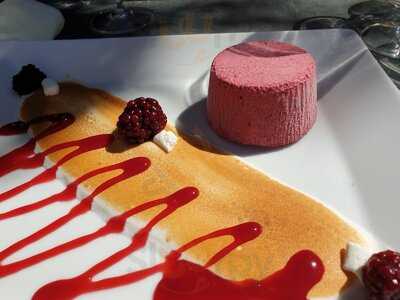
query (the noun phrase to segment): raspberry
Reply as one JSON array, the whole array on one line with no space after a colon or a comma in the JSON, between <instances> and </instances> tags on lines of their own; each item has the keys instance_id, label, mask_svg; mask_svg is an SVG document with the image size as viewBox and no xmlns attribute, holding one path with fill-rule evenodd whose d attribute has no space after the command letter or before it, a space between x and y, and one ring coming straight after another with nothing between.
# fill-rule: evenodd
<instances>
[{"instance_id":1,"label":"raspberry","mask_svg":"<svg viewBox=\"0 0 400 300\"><path fill-rule=\"evenodd\" d=\"M165 128L167 122L167 118L158 102L152 98L147 98L142 97L129 101L123 112L119 117L117 124L119 135L124 137L129 144L139 144L152 139L154 136Z\"/></svg>"},{"instance_id":2,"label":"raspberry","mask_svg":"<svg viewBox=\"0 0 400 300\"><path fill-rule=\"evenodd\" d=\"M400 253L388 250L382 252L374 254L368 261L362 270L364 283L369 293L369 300L400 300Z\"/></svg>"},{"instance_id":3,"label":"raspberry","mask_svg":"<svg viewBox=\"0 0 400 300\"><path fill-rule=\"evenodd\" d=\"M31 64L29 64L22 67L21 71L14 76L13 77L12 83L14 91L20 95L25 95L29 94L33 92L37 89L41 87L41 83L47 76L35 66Z\"/></svg>"}]
</instances>

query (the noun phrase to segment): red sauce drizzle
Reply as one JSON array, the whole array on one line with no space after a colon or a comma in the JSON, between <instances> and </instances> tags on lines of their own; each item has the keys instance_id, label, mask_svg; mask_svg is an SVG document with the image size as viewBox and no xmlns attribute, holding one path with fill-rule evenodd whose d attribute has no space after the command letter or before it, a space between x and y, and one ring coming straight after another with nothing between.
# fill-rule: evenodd
<instances>
[{"instance_id":1,"label":"red sauce drizzle","mask_svg":"<svg viewBox=\"0 0 400 300\"><path fill-rule=\"evenodd\" d=\"M131 245L96 265L88 271L74 278L55 281L44 286L35 293L33 300L46 300L55 299L64 300L73 299L85 293L118 287L137 282L159 272L163 272L163 278L157 286L154 295L154 300L185 300L189 299L200 300L208 299L217 300L225 299L234 300L305 300L308 293L313 286L321 280L324 270L322 262L313 252L306 250L301 251L294 255L283 269L261 281L249 280L238 282L228 280L220 277L206 268L220 260L240 245L257 237L262 232L259 224L250 222L221 230L194 240L168 255L165 262L149 268L119 276L93 281L93 277L139 248L138 245L143 245L143 230L145 230L146 239L148 234L147 229L143 229L136 235L132 239ZM210 239L229 235L233 237L234 241L212 257L204 267L188 261L179 259L182 252Z\"/></svg>"},{"instance_id":2,"label":"red sauce drizzle","mask_svg":"<svg viewBox=\"0 0 400 300\"><path fill-rule=\"evenodd\" d=\"M144 158L138 159L139 158L134 158L113 165L99 168L89 172L83 175L74 181L67 185L64 190L56 194L43 199L31 204L25 205L0 214L0 221L25 214L39 209L54 203L57 202L63 202L75 199L77 191L78 186L85 181L91 178L101 174L120 169L125 171L125 176L132 176L131 171L135 170L139 167L134 164L144 163L150 166L150 161ZM101 192L105 183L104 183L98 187L98 191ZM128 168L132 168L131 170ZM131 172L129 173L127 171Z\"/></svg>"},{"instance_id":3,"label":"red sauce drizzle","mask_svg":"<svg viewBox=\"0 0 400 300\"><path fill-rule=\"evenodd\" d=\"M17 242L0 252L0 262L14 253L53 232L73 219L87 212L91 209L92 204L95 197L110 187L120 182L145 171L150 166L150 162L147 158L139 157L109 167L96 170L89 173L80 178L82 181L105 172L117 169L121 169L122 173L106 181L100 185L88 196L82 200L65 215L57 219L48 225L25 238ZM57 247L34 256L27 259L6 265L0 265L0 278L9 275L34 264L71 249L72 244L76 246L83 245L91 240L89 236L79 238L79 242L73 241L64 245ZM68 198L76 194L76 187L73 183L67 191L56 197L51 200L60 201L65 200L65 196ZM38 202L38 208L41 207L41 202Z\"/></svg>"},{"instance_id":4,"label":"red sauce drizzle","mask_svg":"<svg viewBox=\"0 0 400 300\"><path fill-rule=\"evenodd\" d=\"M15 273L28 267L86 244L105 235L122 232L129 217L154 207L164 205L164 209L153 218L133 236L129 245L95 265L81 275L68 279L55 281L44 286L35 293L32 300L47 300L51 299L68 300L90 292L118 287L136 282L159 272L163 274L154 294L154 300L219 300L223 299L236 300L306 300L307 294L323 277L324 267L319 257L309 250L300 251L291 258L283 269L260 281L248 280L239 282L227 280L211 272L208 268L218 262L241 245L258 237L262 231L261 226L253 221L228 228L222 229L196 239L171 252L162 263L149 268L119 276L93 281L93 277L105 270L146 245L150 231L161 221L180 208L198 197L199 191L194 187L186 187L165 198L149 201L112 218L102 227L96 231L59 245L30 257L5 265L1 263L4 259L53 232L73 219L89 211L96 196L112 186L147 170L151 162L145 157L138 157L113 165L94 170L80 177L66 187L62 192L36 202L0 214L0 221L30 212L59 201L68 201L75 198L78 185L94 176L115 170L123 170L120 174L104 182L65 215L27 237L17 242L0 252L0 278ZM53 166L26 183L0 194L0 202L8 199L35 185L54 179L59 166L80 154L107 146L112 140L112 135L108 134L94 136L79 140L56 145L38 154L34 154L34 146L37 141L72 124L74 117L69 114L56 114L37 118L27 123L19 122L9 124L0 128L0 135L8 135L24 133L32 123L51 122L50 126L30 141L0 158L0 176L18 169L34 168L42 165L46 156L57 151L72 147L77 148L63 157ZM181 259L181 254L205 241L223 236L232 236L233 241L217 253L203 266Z\"/></svg>"},{"instance_id":5,"label":"red sauce drizzle","mask_svg":"<svg viewBox=\"0 0 400 300\"><path fill-rule=\"evenodd\" d=\"M56 179L56 173L60 165L84 153L105 147L111 143L113 136L110 134L102 134L70 142L63 143L52 147L47 150L24 159L19 158L19 160L14 162L14 167L19 168L22 164L22 169L26 168L27 164L31 169L32 165L31 163L33 160L35 168L36 167L43 164L45 156L61 150L73 147L77 147L77 148L63 157L54 165L50 168L44 171L30 180L26 182L0 194L0 202L6 201L6 200L19 194L36 185Z\"/></svg>"},{"instance_id":6,"label":"red sauce drizzle","mask_svg":"<svg viewBox=\"0 0 400 300\"><path fill-rule=\"evenodd\" d=\"M17 121L1 126L0 129L0 136L8 136L22 134L27 132L29 127L28 123L26 122L21 121Z\"/></svg>"},{"instance_id":7,"label":"red sauce drizzle","mask_svg":"<svg viewBox=\"0 0 400 300\"><path fill-rule=\"evenodd\" d=\"M163 277L158 285L154 294L154 300L182 300L186 299L199 300L219 300L223 299L236 300L306 300L309 292L322 278L324 271L323 265L319 257L309 250L303 250L291 257L287 264L283 269L260 281L252 280L247 280L239 282L231 281L220 277L206 268L184 260L168 259L166 266L163 271Z\"/></svg>"},{"instance_id":8,"label":"red sauce drizzle","mask_svg":"<svg viewBox=\"0 0 400 300\"><path fill-rule=\"evenodd\" d=\"M17 169L27 169L39 167L43 164L44 156L34 155L34 150L36 142L46 137L71 125L75 121L75 117L68 113L63 113L59 114L52 114L50 115L37 117L28 122L24 122L20 121L8 124L0 128L0 135L8 135L25 133L32 124L46 123L50 123L49 127L30 140L22 146L0 157L0 176L3 176Z\"/></svg>"}]
</instances>

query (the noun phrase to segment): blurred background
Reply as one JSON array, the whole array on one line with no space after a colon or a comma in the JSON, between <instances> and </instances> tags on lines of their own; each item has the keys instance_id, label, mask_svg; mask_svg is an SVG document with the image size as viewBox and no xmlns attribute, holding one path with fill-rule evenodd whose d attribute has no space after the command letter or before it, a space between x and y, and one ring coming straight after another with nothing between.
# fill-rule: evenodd
<instances>
[{"instance_id":1,"label":"blurred background","mask_svg":"<svg viewBox=\"0 0 400 300\"><path fill-rule=\"evenodd\" d=\"M90 1L74 0L40 0L44 2L58 8L66 18L66 25L58 38L72 38L91 37L95 35L106 36L92 29L91 17L95 14L114 9L121 1L125 7L136 9L138 13L144 9L151 11L154 15L153 22L144 28L135 32L125 33L125 35L152 34L152 35L221 32L256 31L291 29L296 22L309 17L330 15L347 18L349 7L361 1L353 0L337 0L333 1L319 0L161 0L137 1L94 0Z\"/></svg>"},{"instance_id":2,"label":"blurred background","mask_svg":"<svg viewBox=\"0 0 400 300\"><path fill-rule=\"evenodd\" d=\"M346 28L356 31L395 83L400 87L400 0L374 0L370 1L348 0L336 0L332 1L322 0L151 0L145 1L111 0L0 0L0 39L29 40L52 39L72 39L126 36L161 35L182 34L292 30L305 30L335 28Z\"/></svg>"}]
</instances>

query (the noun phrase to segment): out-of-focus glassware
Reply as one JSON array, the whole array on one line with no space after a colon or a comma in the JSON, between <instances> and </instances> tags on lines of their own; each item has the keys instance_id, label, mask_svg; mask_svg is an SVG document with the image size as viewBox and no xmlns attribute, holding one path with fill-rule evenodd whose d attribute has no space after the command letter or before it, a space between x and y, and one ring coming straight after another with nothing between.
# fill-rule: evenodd
<instances>
[{"instance_id":1,"label":"out-of-focus glassware","mask_svg":"<svg viewBox=\"0 0 400 300\"><path fill-rule=\"evenodd\" d=\"M117 0L115 8L108 10L102 11L97 14L93 16L90 22L90 29L95 32L101 34L109 35L120 34L120 35L133 33L144 28L150 24L153 19L153 15L150 11L142 9L131 7L126 6L122 0Z\"/></svg>"},{"instance_id":2,"label":"out-of-focus glassware","mask_svg":"<svg viewBox=\"0 0 400 300\"><path fill-rule=\"evenodd\" d=\"M51 5L62 11L69 10L75 10L81 8L83 4L81 0L42 0L41 2Z\"/></svg>"},{"instance_id":3,"label":"out-of-focus glassware","mask_svg":"<svg viewBox=\"0 0 400 300\"><path fill-rule=\"evenodd\" d=\"M349 8L348 12L350 17L346 19L335 17L317 17L304 20L298 25L298 29L333 28L352 28L362 37L365 43L375 56L389 76L392 78L396 85L400 86L400 0L371 0L356 4Z\"/></svg>"},{"instance_id":4,"label":"out-of-focus glassware","mask_svg":"<svg viewBox=\"0 0 400 300\"><path fill-rule=\"evenodd\" d=\"M389 2L396 6L396 7L400 7L400 0L388 0L388 2Z\"/></svg>"},{"instance_id":5,"label":"out-of-focus glassware","mask_svg":"<svg viewBox=\"0 0 400 300\"><path fill-rule=\"evenodd\" d=\"M349 28L349 26L346 19L338 17L325 16L322 16L318 17L314 17L302 20L302 21L296 24L295 23L294 29L298 30L317 29L322 29L343 28Z\"/></svg>"},{"instance_id":6,"label":"out-of-focus glassware","mask_svg":"<svg viewBox=\"0 0 400 300\"><path fill-rule=\"evenodd\" d=\"M384 57L393 58L400 58L400 14L399 1L378 1L375 0L371 1L362 2L353 6L349 9L350 21L352 27L359 33L370 50L376 54Z\"/></svg>"},{"instance_id":7,"label":"out-of-focus glassware","mask_svg":"<svg viewBox=\"0 0 400 300\"><path fill-rule=\"evenodd\" d=\"M377 54L390 58L400 58L400 19L398 20L396 15L396 19L377 20L373 20L369 22L360 30L360 34L366 44L370 50Z\"/></svg>"},{"instance_id":8,"label":"out-of-focus glassware","mask_svg":"<svg viewBox=\"0 0 400 300\"><path fill-rule=\"evenodd\" d=\"M89 22L90 30L95 33L103 35L119 35L130 34L140 30L152 23L153 19L153 13L149 10L138 8L134 6L135 1L111 0L39 0L53 6L65 12L85 11L86 15L89 11L93 11L92 15Z\"/></svg>"},{"instance_id":9,"label":"out-of-focus glassware","mask_svg":"<svg viewBox=\"0 0 400 300\"><path fill-rule=\"evenodd\" d=\"M364 16L375 15L373 16L385 15L390 14L395 7L396 9L396 5L389 1L370 0L372 1L369 1L361 2L352 6L348 9L348 13L350 17L351 18L360 16Z\"/></svg>"}]
</instances>

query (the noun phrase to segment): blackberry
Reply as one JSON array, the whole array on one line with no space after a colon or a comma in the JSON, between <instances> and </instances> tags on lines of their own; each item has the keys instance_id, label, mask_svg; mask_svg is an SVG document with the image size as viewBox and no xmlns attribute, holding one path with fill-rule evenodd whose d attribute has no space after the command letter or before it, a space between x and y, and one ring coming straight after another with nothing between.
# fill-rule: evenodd
<instances>
[{"instance_id":1,"label":"blackberry","mask_svg":"<svg viewBox=\"0 0 400 300\"><path fill-rule=\"evenodd\" d=\"M41 87L41 81L47 77L42 71L32 64L27 65L23 66L21 70L17 74L13 76L12 83L13 89L16 93L20 95L20 96L29 94L33 92L37 89Z\"/></svg>"}]
</instances>

